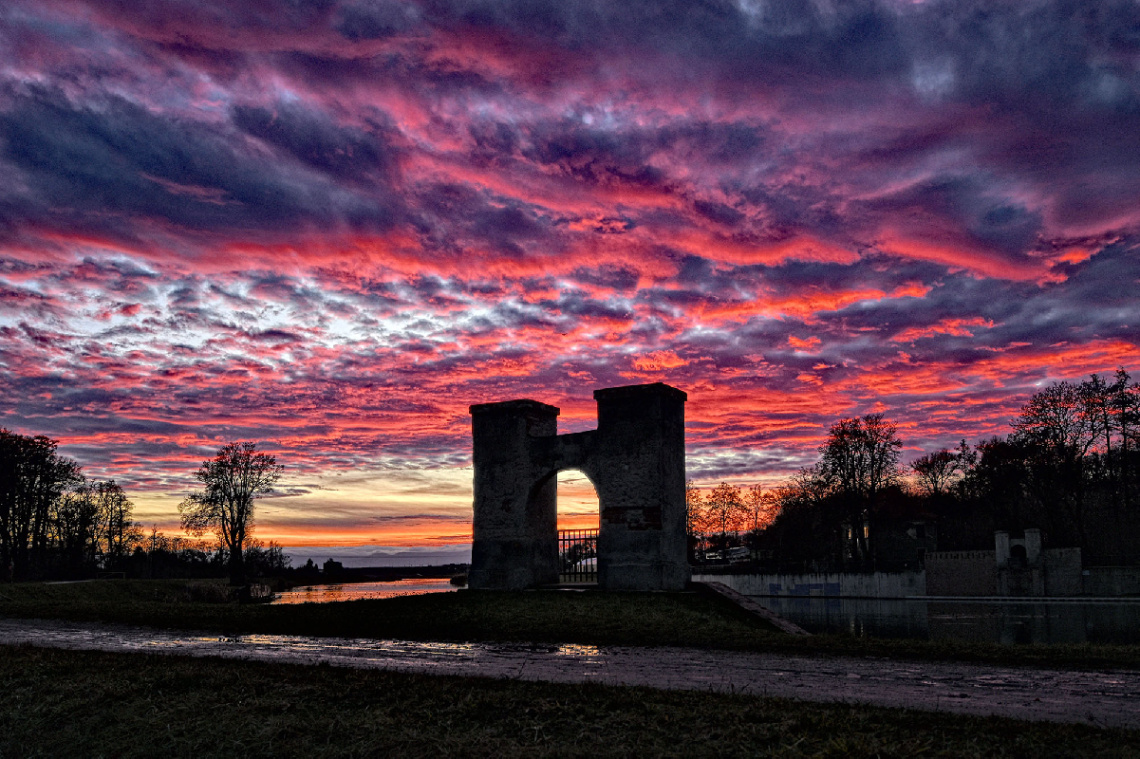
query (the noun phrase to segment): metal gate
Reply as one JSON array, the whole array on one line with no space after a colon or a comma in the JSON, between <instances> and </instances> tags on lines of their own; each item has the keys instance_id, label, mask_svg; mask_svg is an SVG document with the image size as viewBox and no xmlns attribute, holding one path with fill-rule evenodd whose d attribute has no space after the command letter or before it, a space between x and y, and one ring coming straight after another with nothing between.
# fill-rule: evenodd
<instances>
[{"instance_id":1,"label":"metal gate","mask_svg":"<svg viewBox=\"0 0 1140 759\"><path fill-rule=\"evenodd\" d=\"M560 565L560 583L597 583L597 547L598 529L581 529L577 530L558 530L558 546Z\"/></svg>"}]
</instances>

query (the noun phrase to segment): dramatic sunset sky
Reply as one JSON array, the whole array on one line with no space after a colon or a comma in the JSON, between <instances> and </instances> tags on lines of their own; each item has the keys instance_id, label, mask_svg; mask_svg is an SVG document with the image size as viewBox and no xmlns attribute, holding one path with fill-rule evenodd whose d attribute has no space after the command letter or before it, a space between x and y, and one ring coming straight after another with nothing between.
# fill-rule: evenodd
<instances>
[{"instance_id":1,"label":"dramatic sunset sky","mask_svg":"<svg viewBox=\"0 0 1140 759\"><path fill-rule=\"evenodd\" d=\"M688 392L688 473L699 482L773 483L814 459L828 426L840 417L882 411L898 423L907 456L1004 431L1027 397L1047 383L1140 366L1140 6L1134 1L899 1L328 0L5 0L0 6L0 426L50 437L92 477L117 479L134 499L139 520L172 534L195 468L226 440L257 440L286 466L281 496L260 502L259 536L289 545L461 545L471 532L470 404L529 396L562 407L561 431L593 428L593 389L661 380ZM572 502L589 489L580 479L567 486Z\"/></svg>"}]
</instances>

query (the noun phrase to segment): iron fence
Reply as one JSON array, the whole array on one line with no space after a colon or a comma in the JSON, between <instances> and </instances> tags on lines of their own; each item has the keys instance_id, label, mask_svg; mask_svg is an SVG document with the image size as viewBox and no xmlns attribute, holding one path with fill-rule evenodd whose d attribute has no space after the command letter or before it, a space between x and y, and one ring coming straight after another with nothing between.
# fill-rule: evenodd
<instances>
[{"instance_id":1,"label":"iron fence","mask_svg":"<svg viewBox=\"0 0 1140 759\"><path fill-rule=\"evenodd\" d=\"M575 530L558 530L560 569L560 581L570 583L597 583L597 549L598 529L579 529Z\"/></svg>"}]
</instances>

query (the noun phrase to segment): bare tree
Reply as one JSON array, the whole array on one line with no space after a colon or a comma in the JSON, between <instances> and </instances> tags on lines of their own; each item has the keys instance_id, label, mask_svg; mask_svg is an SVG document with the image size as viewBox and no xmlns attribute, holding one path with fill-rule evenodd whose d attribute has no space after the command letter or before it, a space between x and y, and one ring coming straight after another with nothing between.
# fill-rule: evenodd
<instances>
[{"instance_id":1,"label":"bare tree","mask_svg":"<svg viewBox=\"0 0 1140 759\"><path fill-rule=\"evenodd\" d=\"M183 529L197 537L212 529L228 552L228 570L231 585L244 585L246 580L243 556L246 540L251 536L254 524L254 500L271 492L283 469L271 454L257 452L255 442L235 442L224 445L213 459L203 462L195 477L205 486L202 492L189 495L179 506Z\"/></svg>"},{"instance_id":2,"label":"bare tree","mask_svg":"<svg viewBox=\"0 0 1140 759\"><path fill-rule=\"evenodd\" d=\"M865 560L871 557L870 522L873 516L876 495L884 488L899 481L898 461L902 444L896 433L896 426L881 414L871 414L860 418L842 419L830 428L827 443L820 448L822 456L818 466L821 475L831 481L847 512L850 525L853 553Z\"/></svg>"},{"instance_id":3,"label":"bare tree","mask_svg":"<svg viewBox=\"0 0 1140 759\"><path fill-rule=\"evenodd\" d=\"M1140 383L1129 383L1130 376L1122 367L1117 369L1111 391L1110 408L1120 435L1120 475L1122 484L1121 493L1123 503L1130 503L1131 480L1133 476L1132 453L1140 442Z\"/></svg>"},{"instance_id":4,"label":"bare tree","mask_svg":"<svg viewBox=\"0 0 1140 759\"><path fill-rule=\"evenodd\" d=\"M687 480L686 485L686 526L690 551L699 552L705 549L706 536L709 529L708 513L705 507L705 502L700 489L695 486L692 480Z\"/></svg>"},{"instance_id":5,"label":"bare tree","mask_svg":"<svg viewBox=\"0 0 1140 759\"><path fill-rule=\"evenodd\" d=\"M746 511L740 488L726 483L722 482L709 493L706 499L706 504L713 532L718 536L718 541L722 549L728 546L730 532L735 537L746 518Z\"/></svg>"},{"instance_id":6,"label":"bare tree","mask_svg":"<svg viewBox=\"0 0 1140 759\"><path fill-rule=\"evenodd\" d=\"M946 494L950 489L954 481L955 475L960 472L961 461L959 455L946 449L937 451L924 455L912 462L911 467L917 478L919 485L925 494L933 498L938 498Z\"/></svg>"},{"instance_id":7,"label":"bare tree","mask_svg":"<svg viewBox=\"0 0 1140 759\"><path fill-rule=\"evenodd\" d=\"M0 428L0 576L17 579L26 579L43 571L51 539L53 513L65 492L82 481L78 464L58 454L56 441L41 435L33 437L22 435Z\"/></svg>"},{"instance_id":8,"label":"bare tree","mask_svg":"<svg viewBox=\"0 0 1140 759\"><path fill-rule=\"evenodd\" d=\"M748 516L748 529L755 534L767 527L774 521L779 509L779 501L776 493L771 490L766 490L759 484L749 487L744 493L744 506Z\"/></svg>"},{"instance_id":9,"label":"bare tree","mask_svg":"<svg viewBox=\"0 0 1140 759\"><path fill-rule=\"evenodd\" d=\"M1014 431L1011 440L1025 447L1030 474L1029 482L1033 495L1043 508L1058 533L1064 521L1068 521L1079 537L1081 546L1087 549L1089 543L1086 523L1088 459L1087 455L1099 439L1095 415L1089 413L1085 394L1079 386L1066 382L1058 382L1033 395L1012 424Z\"/></svg>"},{"instance_id":10,"label":"bare tree","mask_svg":"<svg viewBox=\"0 0 1140 759\"><path fill-rule=\"evenodd\" d=\"M91 482L84 480L66 492L56 501L51 510L50 529L51 534L50 541L59 552L60 568L67 577L79 578L94 570L97 560L100 526L100 514L94 486Z\"/></svg>"},{"instance_id":11,"label":"bare tree","mask_svg":"<svg viewBox=\"0 0 1140 759\"><path fill-rule=\"evenodd\" d=\"M100 533L99 538L102 548L104 568L109 568L124 559L132 545L142 539L142 535L132 518L133 504L121 487L114 480L95 482L94 493L98 506L100 521Z\"/></svg>"}]
</instances>

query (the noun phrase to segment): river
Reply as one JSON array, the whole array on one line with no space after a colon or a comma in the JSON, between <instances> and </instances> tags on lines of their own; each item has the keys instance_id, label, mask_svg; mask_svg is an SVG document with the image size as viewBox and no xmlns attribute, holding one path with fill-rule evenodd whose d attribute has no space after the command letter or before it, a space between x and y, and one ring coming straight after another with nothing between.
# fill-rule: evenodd
<instances>
[{"instance_id":1,"label":"river","mask_svg":"<svg viewBox=\"0 0 1140 759\"><path fill-rule=\"evenodd\" d=\"M1140 644L1140 599L1087 601L989 600L866 599L844 598L751 596L754 601L813 633L843 633L863 637L903 638L1005 643L1042 643L1049 644L1074 643Z\"/></svg>"},{"instance_id":2,"label":"river","mask_svg":"<svg viewBox=\"0 0 1140 759\"><path fill-rule=\"evenodd\" d=\"M277 593L273 604L323 603L369 599L379 599L410 595L455 591L458 587L451 584L448 578L438 579L411 578L402 580L301 586Z\"/></svg>"}]
</instances>

